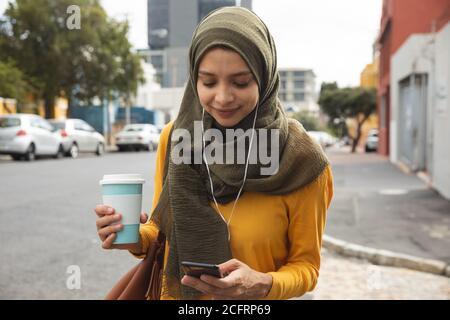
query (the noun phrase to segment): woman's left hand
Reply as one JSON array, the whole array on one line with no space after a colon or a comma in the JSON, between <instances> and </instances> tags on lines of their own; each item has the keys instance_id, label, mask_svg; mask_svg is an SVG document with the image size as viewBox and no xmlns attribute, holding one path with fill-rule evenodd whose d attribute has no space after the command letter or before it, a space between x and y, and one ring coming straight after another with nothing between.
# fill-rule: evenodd
<instances>
[{"instance_id":1,"label":"woman's left hand","mask_svg":"<svg viewBox=\"0 0 450 320\"><path fill-rule=\"evenodd\" d=\"M259 272L252 269L247 265L236 259L232 259L218 266L223 274L229 274L223 278L218 278L206 275L202 275L200 279L185 275L180 282L184 285L192 287L205 294L210 295L215 299L223 300L228 299L235 299L239 300L246 299L258 299L266 297L272 286L272 276L268 274Z\"/></svg>"}]
</instances>

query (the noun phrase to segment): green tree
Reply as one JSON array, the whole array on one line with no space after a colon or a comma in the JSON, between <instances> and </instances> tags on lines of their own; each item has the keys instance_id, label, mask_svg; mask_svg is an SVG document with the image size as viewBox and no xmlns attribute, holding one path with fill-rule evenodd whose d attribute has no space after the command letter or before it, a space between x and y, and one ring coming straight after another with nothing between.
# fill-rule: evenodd
<instances>
[{"instance_id":1,"label":"green tree","mask_svg":"<svg viewBox=\"0 0 450 320\"><path fill-rule=\"evenodd\" d=\"M20 101L24 99L26 94L30 87L28 83L27 83L23 74L11 61L7 62L0 62L0 97L8 98L12 98Z\"/></svg>"},{"instance_id":2,"label":"green tree","mask_svg":"<svg viewBox=\"0 0 450 320\"><path fill-rule=\"evenodd\" d=\"M335 83L330 84L324 83L321 90L319 100L319 104L323 112L329 116L329 124L331 127L335 127L339 125L343 125L343 120L349 118L353 118L357 121L356 136L352 137L352 152L355 152L359 141L361 137L361 129L363 124L376 109L376 90L358 87L350 88L338 88Z\"/></svg>"},{"instance_id":3,"label":"green tree","mask_svg":"<svg viewBox=\"0 0 450 320\"><path fill-rule=\"evenodd\" d=\"M317 117L316 117L309 112L305 111L301 111L293 114L292 117L293 118L299 121L307 131L318 131L320 126Z\"/></svg>"},{"instance_id":4,"label":"green tree","mask_svg":"<svg viewBox=\"0 0 450 320\"><path fill-rule=\"evenodd\" d=\"M3 21L0 21L0 59L11 58L15 60L18 68L28 77L36 79L39 96L44 99L47 119L53 117L53 106L55 97L64 94L69 100L69 107L73 98L89 104L93 98L109 99L113 92L121 96L128 96L135 93L138 83L142 81L142 71L138 56L131 52L131 46L127 38L129 28L127 22L119 22L108 17L98 0L16 0L16 3L10 3L4 14ZM66 11L71 5L76 5L81 9L80 29L68 28L67 21L72 15Z\"/></svg>"}]
</instances>

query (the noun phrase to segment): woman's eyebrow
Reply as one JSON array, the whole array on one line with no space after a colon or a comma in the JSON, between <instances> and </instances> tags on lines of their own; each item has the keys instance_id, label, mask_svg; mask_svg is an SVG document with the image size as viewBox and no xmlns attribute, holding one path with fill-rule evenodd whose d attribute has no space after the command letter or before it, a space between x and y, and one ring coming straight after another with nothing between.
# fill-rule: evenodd
<instances>
[{"instance_id":1,"label":"woman's eyebrow","mask_svg":"<svg viewBox=\"0 0 450 320\"><path fill-rule=\"evenodd\" d=\"M241 71L231 74L230 77L234 77L239 76L251 74L251 71L247 70L242 70L244 71ZM211 76L215 76L215 74L207 71L201 70L198 71L199 75Z\"/></svg>"}]
</instances>

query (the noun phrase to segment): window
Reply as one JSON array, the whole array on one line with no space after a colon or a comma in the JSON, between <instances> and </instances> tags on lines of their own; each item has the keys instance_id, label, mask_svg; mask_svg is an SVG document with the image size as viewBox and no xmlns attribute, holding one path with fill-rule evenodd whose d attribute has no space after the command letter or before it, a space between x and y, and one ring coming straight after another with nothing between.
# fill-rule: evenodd
<instances>
[{"instance_id":1,"label":"window","mask_svg":"<svg viewBox=\"0 0 450 320\"><path fill-rule=\"evenodd\" d=\"M65 129L65 122L51 122L51 123L53 126L54 127L57 129Z\"/></svg>"},{"instance_id":2,"label":"window","mask_svg":"<svg viewBox=\"0 0 450 320\"><path fill-rule=\"evenodd\" d=\"M163 56L161 55L153 54L155 55L151 55L150 61L151 59L151 64L158 70L162 70L164 67L164 63Z\"/></svg>"},{"instance_id":3,"label":"window","mask_svg":"<svg viewBox=\"0 0 450 320\"><path fill-rule=\"evenodd\" d=\"M52 127L47 121L40 119L38 119L38 126L42 129L50 131L54 131L53 125Z\"/></svg>"},{"instance_id":4,"label":"window","mask_svg":"<svg viewBox=\"0 0 450 320\"><path fill-rule=\"evenodd\" d=\"M77 130L86 131L86 129L84 123L80 121L75 121L74 124L74 129Z\"/></svg>"},{"instance_id":5,"label":"window","mask_svg":"<svg viewBox=\"0 0 450 320\"><path fill-rule=\"evenodd\" d=\"M144 131L144 128L140 126L129 126L124 129L124 131L129 132L135 132Z\"/></svg>"},{"instance_id":6,"label":"window","mask_svg":"<svg viewBox=\"0 0 450 320\"><path fill-rule=\"evenodd\" d=\"M155 49L159 49L167 47L169 44L169 1L165 0L149 0L148 3L148 39L150 48Z\"/></svg>"},{"instance_id":7,"label":"window","mask_svg":"<svg viewBox=\"0 0 450 320\"><path fill-rule=\"evenodd\" d=\"M294 77L304 77L305 73L304 71L294 71Z\"/></svg>"},{"instance_id":8,"label":"window","mask_svg":"<svg viewBox=\"0 0 450 320\"><path fill-rule=\"evenodd\" d=\"M295 93L294 96L294 100L297 101L304 101L305 99L304 93Z\"/></svg>"},{"instance_id":9,"label":"window","mask_svg":"<svg viewBox=\"0 0 450 320\"><path fill-rule=\"evenodd\" d=\"M294 83L294 88L297 89L303 89L305 85L305 84L304 80L295 80Z\"/></svg>"},{"instance_id":10,"label":"window","mask_svg":"<svg viewBox=\"0 0 450 320\"><path fill-rule=\"evenodd\" d=\"M235 6L237 1L233 0L200 0L199 2L198 11L199 23L201 19L202 19L208 14L212 11L218 8L226 6Z\"/></svg>"},{"instance_id":11,"label":"window","mask_svg":"<svg viewBox=\"0 0 450 320\"><path fill-rule=\"evenodd\" d=\"M86 123L84 125L85 130L89 132L94 132L95 130L93 127Z\"/></svg>"},{"instance_id":12,"label":"window","mask_svg":"<svg viewBox=\"0 0 450 320\"><path fill-rule=\"evenodd\" d=\"M31 118L30 122L30 126L36 128L40 128L40 122L38 118L33 118L35 117Z\"/></svg>"},{"instance_id":13,"label":"window","mask_svg":"<svg viewBox=\"0 0 450 320\"><path fill-rule=\"evenodd\" d=\"M4 118L0 118L0 128L4 128L20 126L21 124L20 118L6 117Z\"/></svg>"}]
</instances>

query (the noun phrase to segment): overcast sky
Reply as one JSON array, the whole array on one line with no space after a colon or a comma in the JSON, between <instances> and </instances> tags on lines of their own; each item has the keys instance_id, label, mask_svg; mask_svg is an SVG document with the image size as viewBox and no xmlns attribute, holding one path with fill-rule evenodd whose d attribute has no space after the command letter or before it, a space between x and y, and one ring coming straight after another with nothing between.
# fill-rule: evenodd
<instances>
[{"instance_id":1,"label":"overcast sky","mask_svg":"<svg viewBox=\"0 0 450 320\"><path fill-rule=\"evenodd\" d=\"M339 86L358 85L360 73L366 64L370 63L372 59L372 45L378 32L381 13L382 0L253 0L253 9L265 22L273 36L277 47L279 67L297 67L313 69L317 76L317 87L323 81L337 81ZM118 19L123 19L127 16L131 24L129 39L136 48L145 48L147 44L147 0L130 0L126 1L110 0L100 0L107 12ZM5 9L8 0L0 0L0 12Z\"/></svg>"}]
</instances>

